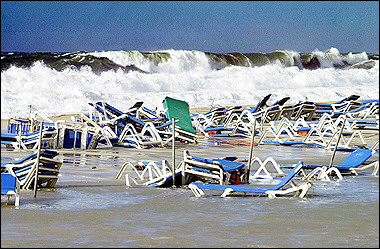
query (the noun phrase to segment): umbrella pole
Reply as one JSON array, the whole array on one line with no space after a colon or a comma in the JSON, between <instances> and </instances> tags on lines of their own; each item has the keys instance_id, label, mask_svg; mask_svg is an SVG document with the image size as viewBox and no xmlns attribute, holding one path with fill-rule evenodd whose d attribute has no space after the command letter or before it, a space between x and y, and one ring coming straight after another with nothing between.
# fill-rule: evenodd
<instances>
[{"instance_id":1,"label":"umbrella pole","mask_svg":"<svg viewBox=\"0 0 380 249\"><path fill-rule=\"evenodd\" d=\"M172 140L173 138L172 143L172 171L173 177L172 175L173 183L173 187L175 187L175 120L176 119L172 118L172 126L173 124L172 133Z\"/></svg>"},{"instance_id":2,"label":"umbrella pole","mask_svg":"<svg viewBox=\"0 0 380 249\"><path fill-rule=\"evenodd\" d=\"M36 198L37 192L37 183L38 179L39 163L40 155L42 140L42 135L43 123L41 120L39 135L38 148L36 164L36 168L34 184L34 198Z\"/></svg>"},{"instance_id":3,"label":"umbrella pole","mask_svg":"<svg viewBox=\"0 0 380 249\"><path fill-rule=\"evenodd\" d=\"M331 158L328 168L331 168L333 163L333 162L336 152L340 139L342 135L346 120L346 118L344 115L343 122L338 138L337 143L335 145L332 157Z\"/></svg>"},{"instance_id":4,"label":"umbrella pole","mask_svg":"<svg viewBox=\"0 0 380 249\"><path fill-rule=\"evenodd\" d=\"M249 155L248 163L245 168L244 175L245 177L244 182L247 183L249 182L249 178L251 162L251 159L253 151L253 147L255 134L256 120L257 119L254 119L253 132L252 132L250 148Z\"/></svg>"}]
</instances>

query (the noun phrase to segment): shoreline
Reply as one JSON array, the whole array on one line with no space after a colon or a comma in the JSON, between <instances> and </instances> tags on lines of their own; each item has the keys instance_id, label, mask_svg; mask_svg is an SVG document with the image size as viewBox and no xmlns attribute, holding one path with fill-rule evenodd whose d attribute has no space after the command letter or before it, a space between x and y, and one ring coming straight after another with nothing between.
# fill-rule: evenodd
<instances>
[{"instance_id":1,"label":"shoreline","mask_svg":"<svg viewBox=\"0 0 380 249\"><path fill-rule=\"evenodd\" d=\"M189 107L190 111L190 113L199 114L207 112L216 107L221 107L228 108L236 106L241 106L239 105L230 105L226 106L216 106L196 107ZM71 114L60 114L47 117L48 118L55 122L55 121L60 120L65 120L70 121L70 117L79 115L81 113L75 113ZM1 131L6 131L9 119L12 119L10 118L6 118L8 119L1 119ZM338 101L325 101L319 103L326 103L330 104ZM251 107L255 105L242 105L241 104L242 108ZM363 101L374 100L380 100L378 99L363 99ZM13 118L22 119L26 119L26 117L13 117ZM288 103L290 104L285 104L285 106L289 105L293 105L296 103ZM38 118L37 120L41 121L44 118Z\"/></svg>"}]
</instances>

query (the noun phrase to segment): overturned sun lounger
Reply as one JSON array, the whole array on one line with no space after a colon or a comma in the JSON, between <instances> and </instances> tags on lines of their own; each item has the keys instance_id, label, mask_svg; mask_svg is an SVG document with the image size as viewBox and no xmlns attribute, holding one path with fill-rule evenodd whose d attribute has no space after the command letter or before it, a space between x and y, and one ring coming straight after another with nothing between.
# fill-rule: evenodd
<instances>
[{"instance_id":1,"label":"overturned sun lounger","mask_svg":"<svg viewBox=\"0 0 380 249\"><path fill-rule=\"evenodd\" d=\"M244 172L245 163L228 160L222 159L208 159L197 157L191 156L189 152L186 149L184 152L184 159L178 166L181 170L184 179L185 178L191 176L195 177L195 178L204 182L215 182L221 184L240 184L242 176Z\"/></svg>"},{"instance_id":2,"label":"overturned sun lounger","mask_svg":"<svg viewBox=\"0 0 380 249\"><path fill-rule=\"evenodd\" d=\"M130 187L133 186L158 187L169 187L173 185L173 177L172 170L167 160L163 160L162 163L153 161L149 162L139 162L135 165L130 162L127 162L123 164L115 178L116 179L120 179L124 173L125 175L126 186ZM176 185L181 185L181 170L177 167L176 171L175 180Z\"/></svg>"}]
</instances>

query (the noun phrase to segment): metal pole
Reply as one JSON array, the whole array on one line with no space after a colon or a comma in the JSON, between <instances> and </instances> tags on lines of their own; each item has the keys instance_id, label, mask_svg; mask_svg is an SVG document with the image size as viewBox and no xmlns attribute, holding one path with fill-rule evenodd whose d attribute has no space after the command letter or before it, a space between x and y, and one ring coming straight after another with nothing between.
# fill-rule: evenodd
<instances>
[{"instance_id":1,"label":"metal pole","mask_svg":"<svg viewBox=\"0 0 380 249\"><path fill-rule=\"evenodd\" d=\"M172 175L173 181L173 187L175 187L175 120L176 119L172 118L172 126L173 124L172 131L172 140L173 138L172 143L172 171L173 177Z\"/></svg>"},{"instance_id":2,"label":"metal pole","mask_svg":"<svg viewBox=\"0 0 380 249\"><path fill-rule=\"evenodd\" d=\"M41 121L39 135L39 142L37 155L36 166L36 170L34 184L34 198L36 198L37 192L37 183L38 179L39 163L41 147L42 141L42 137L43 121Z\"/></svg>"},{"instance_id":3,"label":"metal pole","mask_svg":"<svg viewBox=\"0 0 380 249\"><path fill-rule=\"evenodd\" d=\"M29 109L29 112L28 119L30 119L31 111L32 105L28 105Z\"/></svg>"},{"instance_id":4,"label":"metal pole","mask_svg":"<svg viewBox=\"0 0 380 249\"><path fill-rule=\"evenodd\" d=\"M19 141L18 146L19 144L18 148L20 152L21 149L22 137L22 128L21 130L22 126L22 122L19 122L18 128L19 130Z\"/></svg>"},{"instance_id":5,"label":"metal pole","mask_svg":"<svg viewBox=\"0 0 380 249\"><path fill-rule=\"evenodd\" d=\"M252 155L253 151L255 132L256 123L256 119L254 119L253 132L252 132L250 148L249 155L248 164L246 168L245 166L245 173L244 171L245 177L245 182L248 183L249 181L250 168L251 160Z\"/></svg>"},{"instance_id":6,"label":"metal pole","mask_svg":"<svg viewBox=\"0 0 380 249\"><path fill-rule=\"evenodd\" d=\"M328 168L331 168L336 152L340 139L342 135L346 120L346 119L345 115L343 119L343 124L341 128L337 142L334 148L333 154L329 164Z\"/></svg>"}]
</instances>

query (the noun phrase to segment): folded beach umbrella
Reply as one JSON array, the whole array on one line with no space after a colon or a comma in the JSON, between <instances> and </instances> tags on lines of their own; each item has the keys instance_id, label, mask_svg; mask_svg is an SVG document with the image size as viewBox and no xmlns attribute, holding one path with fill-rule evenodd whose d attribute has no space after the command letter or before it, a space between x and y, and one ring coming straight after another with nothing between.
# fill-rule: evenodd
<instances>
[{"instance_id":1,"label":"folded beach umbrella","mask_svg":"<svg viewBox=\"0 0 380 249\"><path fill-rule=\"evenodd\" d=\"M168 97L165 97L164 102L164 104L167 109L166 113L169 121L173 118L179 122L176 122L176 126L180 127L182 130L195 134L197 133L194 129L193 125L192 125L190 113L189 108L189 106L187 102L172 98Z\"/></svg>"}]
</instances>

